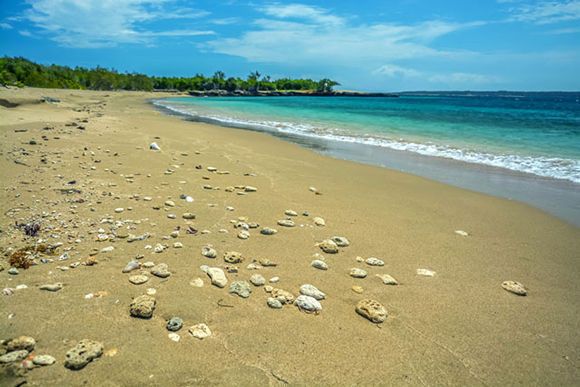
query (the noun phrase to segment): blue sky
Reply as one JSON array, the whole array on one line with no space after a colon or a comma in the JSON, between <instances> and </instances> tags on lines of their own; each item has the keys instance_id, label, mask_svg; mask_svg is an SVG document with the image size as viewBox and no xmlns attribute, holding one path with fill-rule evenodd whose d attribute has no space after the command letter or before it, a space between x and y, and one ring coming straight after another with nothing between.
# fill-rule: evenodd
<instances>
[{"instance_id":1,"label":"blue sky","mask_svg":"<svg viewBox=\"0 0 580 387\"><path fill-rule=\"evenodd\" d=\"M245 76L251 71L258 70L275 78L286 76L336 79L346 89L396 91L405 90L580 90L580 0L329 0L286 2L261 1L101 0L2 0L0 15L0 55L22 56L41 63L91 67L99 65L125 71L159 75L189 76L199 72L208 75L219 69L228 75Z\"/></svg>"}]
</instances>

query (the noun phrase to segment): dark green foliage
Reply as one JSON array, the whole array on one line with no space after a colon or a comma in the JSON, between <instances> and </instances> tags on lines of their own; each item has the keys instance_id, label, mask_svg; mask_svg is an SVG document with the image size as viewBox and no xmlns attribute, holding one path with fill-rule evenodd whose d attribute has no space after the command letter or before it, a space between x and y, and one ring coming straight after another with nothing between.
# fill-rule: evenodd
<instances>
[{"instance_id":1,"label":"dark green foliage","mask_svg":"<svg viewBox=\"0 0 580 387\"><path fill-rule=\"evenodd\" d=\"M66 66L51 65L47 66L38 64L21 57L2 57L0 61L0 85L26 86L44 88L86 89L97 90L136 90L149 91L154 90L205 91L209 90L244 91L254 92L261 91L286 91L291 90L304 91L330 92L338 83L328 79L317 81L310 79L292 79L286 78L273 80L267 75L263 76L257 71L250 73L246 79L230 77L226 78L225 72L217 71L210 78L198 73L192 77L151 77L143 74L133 73L120 73L115 70L98 67L91 69L80 67L71 68Z\"/></svg>"}]
</instances>

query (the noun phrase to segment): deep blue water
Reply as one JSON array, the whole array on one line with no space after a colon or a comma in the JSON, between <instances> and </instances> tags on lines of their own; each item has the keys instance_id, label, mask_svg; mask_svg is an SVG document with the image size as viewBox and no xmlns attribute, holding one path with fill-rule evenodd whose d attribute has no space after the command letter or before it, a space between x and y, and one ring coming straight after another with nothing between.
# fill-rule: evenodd
<instances>
[{"instance_id":1,"label":"deep blue water","mask_svg":"<svg viewBox=\"0 0 580 387\"><path fill-rule=\"evenodd\" d=\"M158 100L156 104L198 119L266 131L288 133L308 137L326 138L351 143L356 143L407 151L429 156L448 158L580 183L580 93L468 93L416 95L403 94L398 98L376 97L371 98L349 97L237 97L203 98L187 97Z\"/></svg>"}]
</instances>

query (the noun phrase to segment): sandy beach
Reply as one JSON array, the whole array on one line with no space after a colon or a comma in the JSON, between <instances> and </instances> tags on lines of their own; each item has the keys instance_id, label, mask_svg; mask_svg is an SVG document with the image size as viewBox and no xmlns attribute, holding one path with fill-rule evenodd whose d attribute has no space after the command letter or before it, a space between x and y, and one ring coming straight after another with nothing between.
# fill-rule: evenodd
<instances>
[{"instance_id":1,"label":"sandy beach","mask_svg":"<svg viewBox=\"0 0 580 387\"><path fill-rule=\"evenodd\" d=\"M23 363L1 364L0 385L130 385L377 385L577 385L580 381L580 229L527 205L481 194L382 168L333 159L265 134L186 121L157 111L147 100L166 96L153 93L26 89L0 89L0 98L12 103L0 105L0 239L1 257L0 336L3 356L10 338L29 336L37 342ZM251 293L247 299L229 292L231 283L248 280L259 273L268 286L299 296L301 285L311 284L325 294L319 313L307 313L290 302L279 309L269 307L267 286L250 284ZM84 338L103 344L102 354L77 371L65 367L66 354ZM9 258L20 248L43 245L51 248L60 243L51 253L31 253L36 264L27 269L10 270ZM382 324L367 320L354 309L365 298L382 304L389 315ZM134 298L149 293L157 302L151 318L131 317L130 306ZM338 235L350 241L335 254L325 253L317 244ZM213 285L201 265L223 269L228 281L224 288ZM508 280L521 282L529 292L524 298L503 290L502 283ZM188 329L203 322L212 332L204 339L193 338ZM55 364L31 367L33 354L54 356ZM29 238L17 224L39 223L38 235ZM167 320L180 316L184 326L174 333L166 330ZM225 263L225 252L241 252L243 262ZM164 263L171 275L162 278L149 272ZM128 278L141 274L149 278L144 284L133 285ZM211 244L218 257L206 258L201 249ZM349 274L354 267L368 272L366 278L355 278ZM379 275L391 275L399 285L385 285ZM327 271L311 267L312 260L324 260ZM381 267L364 262L371 256L385 262ZM53 103L37 103L43 95L60 100ZM122 270L135 259L136 269L125 274ZM39 289L50 284L62 284L57 291ZM274 235L262 235L264 226L278 230ZM418 268L434 272L433 276L418 275ZM159 145L160 151L149 150L152 141ZM324 219L324 227L314 224L317 217ZM291 219L295 227L277 224ZM249 239L238 238L246 230ZM129 241L147 234L147 239Z\"/></svg>"}]
</instances>

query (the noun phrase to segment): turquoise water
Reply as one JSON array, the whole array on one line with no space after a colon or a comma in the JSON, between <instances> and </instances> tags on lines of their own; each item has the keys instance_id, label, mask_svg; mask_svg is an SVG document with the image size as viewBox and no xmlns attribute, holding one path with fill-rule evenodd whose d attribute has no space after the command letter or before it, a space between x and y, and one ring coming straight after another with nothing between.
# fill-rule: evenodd
<instances>
[{"instance_id":1,"label":"turquoise water","mask_svg":"<svg viewBox=\"0 0 580 387\"><path fill-rule=\"evenodd\" d=\"M378 97L369 98L351 97L234 97L204 98L188 97L157 100L155 104L200 120L265 131L288 133L307 137L315 137L388 148L485 165L580 183L580 93L503 93L477 94L458 93L449 95L403 95L398 98Z\"/></svg>"}]
</instances>

